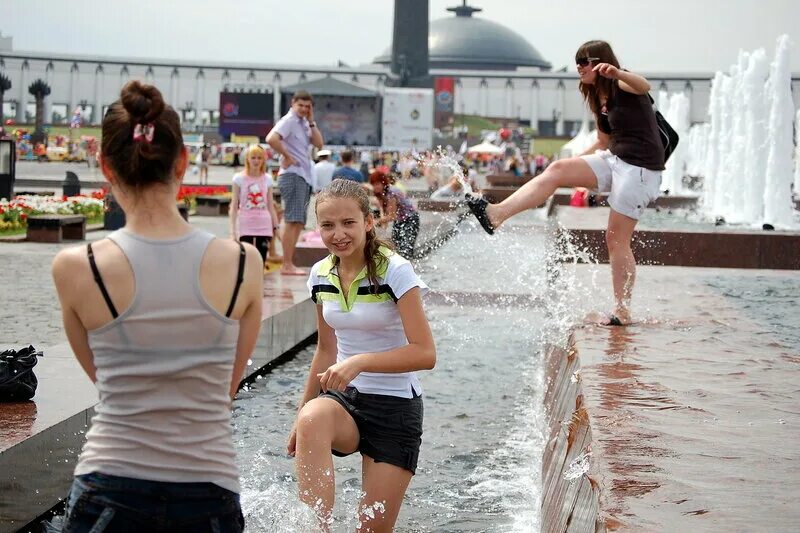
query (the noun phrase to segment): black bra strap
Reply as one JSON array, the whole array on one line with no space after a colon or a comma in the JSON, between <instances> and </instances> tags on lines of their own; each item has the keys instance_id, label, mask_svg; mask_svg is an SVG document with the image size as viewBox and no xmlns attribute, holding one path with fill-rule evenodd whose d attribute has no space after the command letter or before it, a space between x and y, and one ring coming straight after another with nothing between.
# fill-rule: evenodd
<instances>
[{"instance_id":1,"label":"black bra strap","mask_svg":"<svg viewBox=\"0 0 800 533\"><path fill-rule=\"evenodd\" d=\"M229 307L228 308L225 316L229 318L234 308L243 279L245 262L246 252L242 242L239 243L240 250L238 270L237 279Z\"/></svg>"},{"instance_id":2,"label":"black bra strap","mask_svg":"<svg viewBox=\"0 0 800 533\"><path fill-rule=\"evenodd\" d=\"M87 252L89 261L93 274L95 280L98 285L104 299L114 319L118 318L118 313L107 291L95 261L91 243L87 243Z\"/></svg>"}]
</instances>

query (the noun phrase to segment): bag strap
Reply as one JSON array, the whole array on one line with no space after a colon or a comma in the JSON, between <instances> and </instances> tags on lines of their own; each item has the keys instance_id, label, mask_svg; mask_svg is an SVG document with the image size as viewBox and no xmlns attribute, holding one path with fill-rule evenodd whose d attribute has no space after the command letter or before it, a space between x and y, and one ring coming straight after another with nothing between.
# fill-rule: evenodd
<instances>
[{"instance_id":1,"label":"bag strap","mask_svg":"<svg viewBox=\"0 0 800 533\"><path fill-rule=\"evenodd\" d=\"M94 278L111 313L112 316L115 320L119 315L107 291L99 271L97 267L91 243L87 243L87 254Z\"/></svg>"},{"instance_id":2,"label":"bag strap","mask_svg":"<svg viewBox=\"0 0 800 533\"><path fill-rule=\"evenodd\" d=\"M240 251L238 268L237 279L230 303L225 315L229 319L234 308L243 279L246 253L243 243L239 242Z\"/></svg>"}]
</instances>

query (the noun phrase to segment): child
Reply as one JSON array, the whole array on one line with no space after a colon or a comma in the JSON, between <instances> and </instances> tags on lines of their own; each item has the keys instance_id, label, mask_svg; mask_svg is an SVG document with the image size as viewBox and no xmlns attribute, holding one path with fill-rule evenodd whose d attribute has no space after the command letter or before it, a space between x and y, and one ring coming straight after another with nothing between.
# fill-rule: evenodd
<instances>
[{"instance_id":1,"label":"child","mask_svg":"<svg viewBox=\"0 0 800 533\"><path fill-rule=\"evenodd\" d=\"M178 116L155 87L134 80L123 87L120 100L112 103L103 119L100 166L126 216L126 227L88 245L61 250L51 267L61 305L66 336L80 365L100 392L91 427L77 465L73 485L67 501L64 531L242 531L244 526L239 499L239 480L231 422L231 402L256 343L261 322L263 274L256 249L193 228L179 214L175 200L188 164Z\"/></svg>"},{"instance_id":2,"label":"child","mask_svg":"<svg viewBox=\"0 0 800 533\"><path fill-rule=\"evenodd\" d=\"M332 254L313 266L308 283L312 298L317 305L318 343L298 415L288 441L288 453L296 458L301 501L315 508L322 529L328 531L331 522L335 488L331 453L341 457L359 451L362 456L363 497L359 513L360 531L392 531L403 497L416 468L421 439L423 411L422 390L416 371L433 368L436 360L434 341L420 300L427 287L416 275L410 263L376 238L367 190L352 180L335 180L316 197L316 212L322 240Z\"/></svg>"},{"instance_id":3,"label":"child","mask_svg":"<svg viewBox=\"0 0 800 533\"><path fill-rule=\"evenodd\" d=\"M264 149L257 145L251 145L247 151L246 155L244 172L235 174L233 178L232 197L230 212L231 238L254 245L260 252L264 263L266 263L271 240L278 226L278 217L275 211L272 195L273 183L272 178L266 171L266 155Z\"/></svg>"}]
</instances>

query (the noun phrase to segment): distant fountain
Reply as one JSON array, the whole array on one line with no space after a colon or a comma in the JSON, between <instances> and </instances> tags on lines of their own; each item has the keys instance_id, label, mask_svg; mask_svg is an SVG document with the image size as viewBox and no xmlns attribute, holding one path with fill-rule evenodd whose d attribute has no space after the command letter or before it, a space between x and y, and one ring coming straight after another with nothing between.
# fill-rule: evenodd
<instances>
[{"instance_id":1,"label":"distant fountain","mask_svg":"<svg viewBox=\"0 0 800 533\"><path fill-rule=\"evenodd\" d=\"M689 132L688 139L693 145L689 150L687 172L704 178L703 204L706 214L711 218L723 218L728 222L759 226L764 222L776 227L790 228L794 225L791 192L792 181L800 182L800 169L792 169L794 108L791 93L791 75L789 69L789 37L783 36L778 39L774 61L769 68L764 49L759 49L751 53L740 52L736 64L732 65L728 73L718 72L712 82L709 107L710 125L695 125Z\"/></svg>"},{"instance_id":2,"label":"distant fountain","mask_svg":"<svg viewBox=\"0 0 800 533\"><path fill-rule=\"evenodd\" d=\"M766 169L766 184L763 197L764 205L764 222L777 227L790 227L793 222L793 205L791 195L791 187L793 176L792 162L793 148L793 126L794 108L791 93L789 59L789 37L785 35L779 38L775 59L772 65L768 90L771 102L769 118L769 150Z\"/></svg>"}]
</instances>

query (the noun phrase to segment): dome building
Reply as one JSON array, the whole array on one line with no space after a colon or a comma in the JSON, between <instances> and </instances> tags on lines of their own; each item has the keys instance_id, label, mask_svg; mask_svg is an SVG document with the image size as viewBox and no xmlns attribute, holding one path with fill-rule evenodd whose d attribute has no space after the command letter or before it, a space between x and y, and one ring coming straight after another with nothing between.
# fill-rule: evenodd
<instances>
[{"instance_id":1,"label":"dome building","mask_svg":"<svg viewBox=\"0 0 800 533\"><path fill-rule=\"evenodd\" d=\"M483 9L470 6L464 0L462 6L447 8L457 16L438 19L430 22L428 43L429 47L429 65L431 69L516 71L518 67L529 67L548 72L552 67L527 40L515 32L497 23L472 16ZM388 66L391 62L391 49L387 49L383 54L375 59L374 63Z\"/></svg>"}]
</instances>

